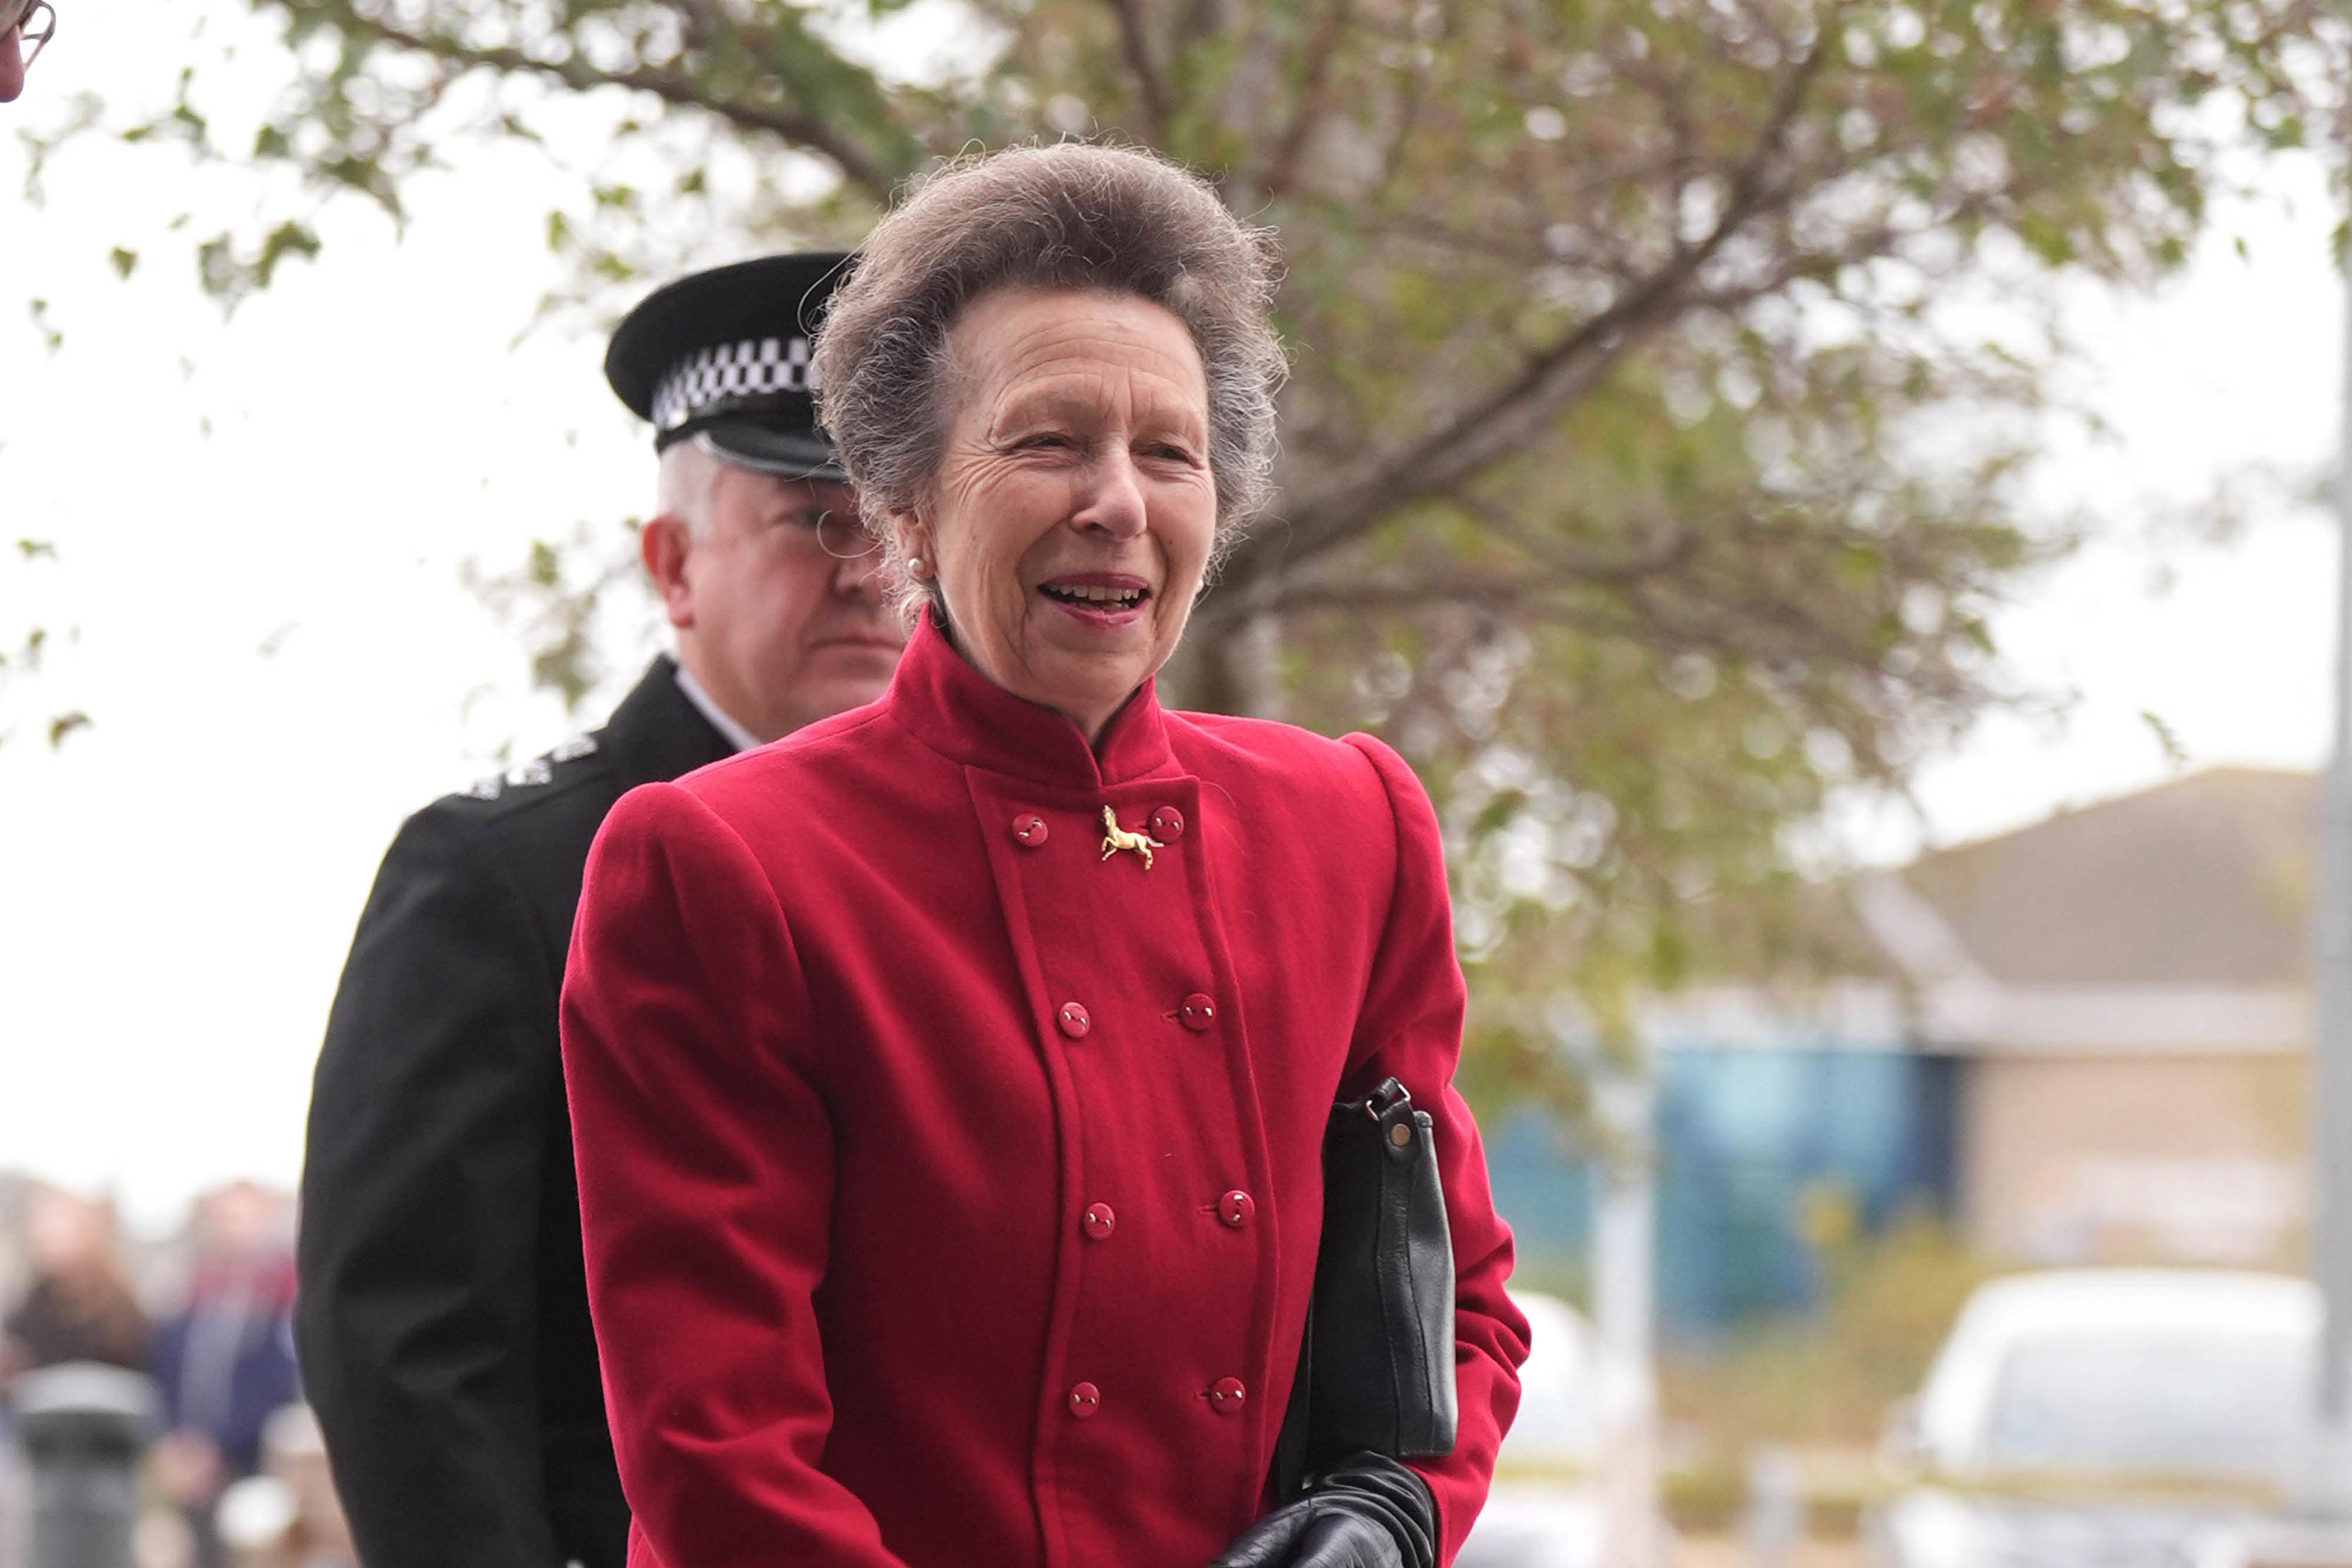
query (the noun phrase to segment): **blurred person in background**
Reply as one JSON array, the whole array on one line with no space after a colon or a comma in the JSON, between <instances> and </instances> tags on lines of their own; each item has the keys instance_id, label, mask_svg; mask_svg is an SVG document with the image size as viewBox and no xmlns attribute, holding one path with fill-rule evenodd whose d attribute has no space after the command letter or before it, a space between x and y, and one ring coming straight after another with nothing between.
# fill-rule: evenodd
<instances>
[{"instance_id":1,"label":"blurred person in background","mask_svg":"<svg viewBox=\"0 0 2352 1568\"><path fill-rule=\"evenodd\" d=\"M164 1432L152 1458L158 1485L182 1511L194 1532L199 1568L221 1563L213 1509L226 1487L259 1469L265 1427L275 1413L299 1399L290 1323L295 1285L289 1207L282 1198L250 1182L238 1182L198 1199L185 1304L157 1323L149 1364L161 1393Z\"/></svg>"},{"instance_id":2,"label":"blurred person in background","mask_svg":"<svg viewBox=\"0 0 2352 1568\"><path fill-rule=\"evenodd\" d=\"M314 1415L307 1406L294 1404L276 1412L264 1427L260 1471L228 1489L219 1507L219 1526L231 1568L358 1568L357 1555L331 1480L324 1441Z\"/></svg>"},{"instance_id":3,"label":"blurred person in background","mask_svg":"<svg viewBox=\"0 0 2352 1568\"><path fill-rule=\"evenodd\" d=\"M685 277L647 297L615 329L604 370L623 402L655 425L660 507L641 531L641 558L676 639L602 728L425 808L400 829L361 918L316 1071L303 1188L298 1337L308 1394L321 1424L346 1512L368 1568L621 1568L629 1517L614 1466L586 1298L572 1143L558 1050L559 991L589 842L614 801L637 784L670 779L877 697L889 681L905 633L884 606L855 501L815 413L808 371L811 331L845 258L827 254L767 257Z\"/></svg>"},{"instance_id":4,"label":"blurred person in background","mask_svg":"<svg viewBox=\"0 0 2352 1568\"><path fill-rule=\"evenodd\" d=\"M15 101L22 93L28 68L53 34L56 16L47 0L0 0L0 102Z\"/></svg>"},{"instance_id":5,"label":"blurred person in background","mask_svg":"<svg viewBox=\"0 0 2352 1568\"><path fill-rule=\"evenodd\" d=\"M1513 1256L1469 1111L1453 1084L1465 1011L1438 820L1408 765L1377 739L1160 708L1152 678L1176 647L1215 553L1265 497L1282 355L1267 319L1275 257L1201 180L1143 152L1066 142L964 161L932 177L877 228L824 323L817 361L825 416L919 623L885 700L753 754L627 795L596 838L563 994L562 1046L574 1124L589 1281L639 1568L754 1563L911 1568L1440 1568L1477 1515L1517 1401L1528 1324L1502 1291ZM1323 1141L1333 1105L1394 1077L1430 1123L1451 1251L1459 1440L1437 1459L1341 1448L1299 1492L1269 1474L1297 1371L1323 1228ZM1391 1375L1386 1343L1361 1375Z\"/></svg>"},{"instance_id":6,"label":"blurred person in background","mask_svg":"<svg viewBox=\"0 0 2352 1568\"><path fill-rule=\"evenodd\" d=\"M119 1260L117 1231L110 1206L53 1188L37 1187L29 1197L26 1239L34 1278L26 1291L0 1323L0 1389L26 1370L71 1362L95 1362L138 1371L147 1364L150 1326Z\"/></svg>"}]
</instances>

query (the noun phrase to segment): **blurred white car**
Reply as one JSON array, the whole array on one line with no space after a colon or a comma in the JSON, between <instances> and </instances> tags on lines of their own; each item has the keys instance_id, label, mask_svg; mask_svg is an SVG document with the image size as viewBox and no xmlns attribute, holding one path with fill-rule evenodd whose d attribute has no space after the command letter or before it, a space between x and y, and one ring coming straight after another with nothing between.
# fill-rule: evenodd
<instances>
[{"instance_id":1,"label":"blurred white car","mask_svg":"<svg viewBox=\"0 0 2352 1568\"><path fill-rule=\"evenodd\" d=\"M1890 1422L1886 1458L1913 1481L1871 1515L1866 1532L1882 1568L2215 1568L2261 1560L2253 1542L2280 1533L2282 1502L2308 1465L2319 1297L2306 1280L2243 1272L2116 1269L2054 1271L2000 1280L1979 1288L1965 1306L1916 1398Z\"/></svg>"},{"instance_id":2,"label":"blurred white car","mask_svg":"<svg viewBox=\"0 0 2352 1568\"><path fill-rule=\"evenodd\" d=\"M1512 1298L1530 1322L1529 1356L1521 1369L1522 1403L1501 1448L1490 1498L1456 1558L1456 1568L1594 1568L1601 1560L1605 1529L1604 1457L1612 1435L1639 1412L1643 1386L1639 1373L1607 1355L1591 1322L1573 1307L1551 1296L1515 1291ZM1653 1539L1664 1540L1661 1521Z\"/></svg>"}]
</instances>

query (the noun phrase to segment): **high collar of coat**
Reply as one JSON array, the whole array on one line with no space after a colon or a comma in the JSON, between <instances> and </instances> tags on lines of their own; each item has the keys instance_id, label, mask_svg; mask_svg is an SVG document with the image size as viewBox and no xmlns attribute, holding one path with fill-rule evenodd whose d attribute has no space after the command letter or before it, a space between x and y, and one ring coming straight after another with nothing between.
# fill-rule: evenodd
<instances>
[{"instance_id":1,"label":"high collar of coat","mask_svg":"<svg viewBox=\"0 0 2352 1568\"><path fill-rule=\"evenodd\" d=\"M1117 785L1177 769L1152 680L1147 679L1108 723L1098 747L1090 747L1077 725L1060 711L1029 701L994 684L962 656L925 608L883 701L893 716L927 745L959 763L1045 785L1081 789Z\"/></svg>"}]
</instances>

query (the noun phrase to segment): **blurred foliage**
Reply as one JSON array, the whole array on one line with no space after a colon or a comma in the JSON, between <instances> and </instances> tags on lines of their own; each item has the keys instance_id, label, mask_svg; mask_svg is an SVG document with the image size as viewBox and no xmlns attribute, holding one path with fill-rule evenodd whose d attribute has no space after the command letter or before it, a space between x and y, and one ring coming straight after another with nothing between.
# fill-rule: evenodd
<instances>
[{"instance_id":1,"label":"blurred foliage","mask_svg":"<svg viewBox=\"0 0 2352 1568\"><path fill-rule=\"evenodd\" d=\"M1742 1466L1754 1450L1765 1445L1867 1448L1877 1443L1889 1406L1916 1392L1931 1360L1969 1292L1997 1270L1963 1246L1943 1221L1923 1214L1907 1217L1874 1236L1858 1234L1839 1196L1826 1190L1811 1202L1801 1222L1813 1239L1826 1277L1823 1307L1811 1317L1749 1328L1719 1346L1671 1352L1660 1362L1660 1406L1664 1420L1688 1437L1689 1468L1698 1472Z\"/></svg>"},{"instance_id":2,"label":"blurred foliage","mask_svg":"<svg viewBox=\"0 0 2352 1568\"><path fill-rule=\"evenodd\" d=\"M37 622L26 622L14 616L0 622L0 750L16 744L25 721L21 694L60 643L69 644L79 641L79 627L69 627L58 634ZM0 559L0 580L25 580L21 575L54 565L58 556L54 545L43 539L16 538ZM52 750L60 747L68 737L92 725L89 714L77 709L41 714L30 721ZM20 602L29 602L33 596L27 592Z\"/></svg>"},{"instance_id":3,"label":"blurred foliage","mask_svg":"<svg viewBox=\"0 0 2352 1568\"><path fill-rule=\"evenodd\" d=\"M319 204L355 196L404 223L411 182L499 145L531 142L577 174L578 197L546 217L565 298L607 308L648 278L761 246L856 239L904 179L965 148L1076 134L1146 142L1213 174L1234 212L1279 230L1289 266L1279 309L1297 370L1285 399L1284 497L1201 609L1171 697L1391 737L1427 779L1454 841L1463 947L1479 987L1496 1092L1576 1092L1552 1064L1542 1005L1563 991L1619 1027L1631 995L1722 961L1714 936L1795 936L1800 833L1841 787L1900 788L1919 758L1990 704L2019 701L1993 653L1986 617L2023 572L2066 548L2077 521L2028 517L2019 484L2063 356L2064 287L2147 285L2182 263L2243 149L2317 146L2352 78L2352 30L2339 0L247 0L282 26L296 71L247 141L216 134L201 70L161 116L98 129L300 176L298 207L197 242L205 285L231 302L316 246ZM526 568L543 678L577 697L586 642L547 596L609 588L611 556L562 549Z\"/></svg>"},{"instance_id":4,"label":"blurred foliage","mask_svg":"<svg viewBox=\"0 0 2352 1568\"><path fill-rule=\"evenodd\" d=\"M1889 1479L1874 1456L1891 1407L1916 1394L1935 1355L1973 1288L2000 1270L1966 1248L1942 1219L1915 1212L1875 1235L1862 1232L1849 1195L1825 1185L1807 1196L1798 1220L1823 1270L1823 1307L1810 1317L1756 1325L1717 1346L1669 1351L1658 1364L1660 1408L1672 1458L1662 1479L1664 1505L1678 1530L1724 1533L1738 1528L1749 1502L1750 1469L1761 1453L1779 1449L1794 1467L1808 1534L1816 1539L1851 1538L1865 1506L1884 1495Z\"/></svg>"},{"instance_id":5,"label":"blurred foliage","mask_svg":"<svg viewBox=\"0 0 2352 1568\"><path fill-rule=\"evenodd\" d=\"M462 567L462 581L483 604L520 632L530 652L531 676L535 685L556 692L572 712L613 673L599 634L604 629L600 619L611 597L627 594L639 584L637 540L640 522L631 517L621 526L625 540L616 539L612 528L580 523L564 540L535 540L524 560L513 568L492 571L471 559Z\"/></svg>"}]
</instances>

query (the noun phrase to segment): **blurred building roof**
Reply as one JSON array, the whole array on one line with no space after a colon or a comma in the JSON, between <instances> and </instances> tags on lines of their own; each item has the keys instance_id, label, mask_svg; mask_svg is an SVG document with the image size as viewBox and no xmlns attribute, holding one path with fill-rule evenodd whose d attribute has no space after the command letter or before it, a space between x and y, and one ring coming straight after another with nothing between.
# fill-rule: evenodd
<instances>
[{"instance_id":1,"label":"blurred building roof","mask_svg":"<svg viewBox=\"0 0 2352 1568\"><path fill-rule=\"evenodd\" d=\"M2113 986L2301 987L2309 974L2307 921L2315 877L2318 780L2306 772L2217 767L2126 797L2072 810L2020 831L1926 855L1898 873L1903 886L1938 918L1961 952L1950 956L2001 986Z\"/></svg>"},{"instance_id":2,"label":"blurred building roof","mask_svg":"<svg viewBox=\"0 0 2352 1568\"><path fill-rule=\"evenodd\" d=\"M2301 1051L2313 1029L2308 924L2315 877L2318 780L2309 773L2218 767L2122 798L2066 810L2020 831L1927 854L1901 869L1872 873L1800 898L1768 931L1752 908L1727 906L1716 916L1731 937L1715 945L1723 960L1700 983L1650 998L1642 1023L1651 1039L1764 1046L1909 1043L1961 1053Z\"/></svg>"}]
</instances>

